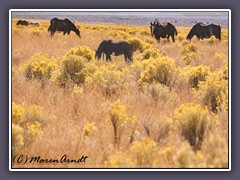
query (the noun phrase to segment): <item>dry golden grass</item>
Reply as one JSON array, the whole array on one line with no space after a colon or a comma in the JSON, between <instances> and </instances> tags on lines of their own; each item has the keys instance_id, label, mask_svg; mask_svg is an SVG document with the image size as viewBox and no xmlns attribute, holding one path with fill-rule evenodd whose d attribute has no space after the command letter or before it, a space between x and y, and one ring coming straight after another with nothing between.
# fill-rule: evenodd
<instances>
[{"instance_id":1,"label":"dry golden grass","mask_svg":"<svg viewBox=\"0 0 240 180\"><path fill-rule=\"evenodd\" d=\"M183 104L190 103L198 103L204 108L205 104L197 98L193 90L189 84L178 77L174 77L177 82L171 87L171 91L164 94L160 86L160 97L156 100L150 91L140 92L138 86L139 74L136 70L137 64L142 61L135 60L140 56L141 52L135 52L133 65L126 65L123 56L112 56L113 62L99 62L99 68L105 64L112 64L124 67L129 71L124 79L126 87L107 97L98 86L84 83L81 87L82 93L74 93L74 83L69 83L66 88L62 88L50 80L43 84L39 81L26 79L21 68L29 59L33 55L37 53L45 53L59 60L66 54L69 49L81 46L88 46L91 50L95 51L102 40L107 39L121 40L136 37L145 42L150 42L154 48L158 49L168 57L174 59L175 68L181 70L186 66L182 59L181 50L186 43L185 38L191 27L177 27L179 33L175 43L169 43L162 39L160 44L151 36L149 27L142 26L94 24L88 24L76 23L80 28L82 38L80 39L73 33L63 36L62 33L56 33L52 38L47 31L49 21L40 20L41 27L16 27L16 19L12 20L12 101L23 106L38 105L43 109L44 123L42 127L43 133L35 137L34 141L20 148L16 154L26 154L30 156L40 156L45 159L50 158L55 159L67 154L69 158L78 159L83 154L89 157L85 164L36 164L14 165L15 168L24 167L65 167L140 167L161 167L165 168L174 167L227 167L227 159L218 156L212 165L209 159L204 158L207 153L205 149L189 152L188 145L184 144L186 140L181 135L181 128L174 115L175 110ZM205 65L210 67L212 74L228 63L228 46L227 29L223 29L224 37L222 42L206 40L199 41L193 38L191 43L197 45L196 59L192 59L191 66ZM114 143L114 131L108 111L109 106L118 99L126 108L127 118L135 118L136 122L134 126L124 125L120 144L117 147ZM205 135L207 139L213 132L219 135L222 139L219 146L224 153L228 151L227 146L223 146L221 142L228 144L228 111L220 111L213 113L209 109L209 115L216 116L217 125ZM143 138L149 136L150 140L146 140L149 144L158 149L156 156L160 158L155 162L149 161L150 164L136 164L134 153L140 144L130 143L131 139L135 142L142 142ZM159 130L165 123L165 117L173 120L167 136L159 139ZM86 123L95 123L97 131L88 137L84 137L83 129ZM203 143L205 148L206 143L213 143L212 139ZM195 160L193 162L185 158L190 156ZM222 53L223 57L216 57L216 53ZM119 162L122 157L126 158L126 162ZM153 158L144 155L143 159ZM141 147L138 152L145 148ZM216 149L211 153L214 155Z\"/></svg>"}]
</instances>

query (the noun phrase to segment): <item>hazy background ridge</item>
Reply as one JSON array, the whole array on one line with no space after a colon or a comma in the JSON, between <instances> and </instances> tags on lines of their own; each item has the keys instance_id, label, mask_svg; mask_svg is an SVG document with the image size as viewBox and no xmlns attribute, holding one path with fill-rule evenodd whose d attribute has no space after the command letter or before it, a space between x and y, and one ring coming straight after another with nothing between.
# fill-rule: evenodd
<instances>
[{"instance_id":1,"label":"hazy background ridge","mask_svg":"<svg viewBox=\"0 0 240 180\"><path fill-rule=\"evenodd\" d=\"M228 26L228 12L12 12L12 18L21 18L40 19L49 20L54 17L63 18L68 18L73 21L88 23L103 22L107 23L120 24L126 24L143 25L148 24L156 18L161 22L166 21L174 23L176 25L192 25L198 22L202 22L208 24L210 23L219 24L222 26Z\"/></svg>"}]
</instances>

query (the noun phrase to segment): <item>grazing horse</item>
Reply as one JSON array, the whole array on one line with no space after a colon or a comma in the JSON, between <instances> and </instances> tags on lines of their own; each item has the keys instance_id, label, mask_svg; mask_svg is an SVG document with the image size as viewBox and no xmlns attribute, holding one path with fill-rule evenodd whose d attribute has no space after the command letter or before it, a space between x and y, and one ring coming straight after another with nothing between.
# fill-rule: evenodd
<instances>
[{"instance_id":1,"label":"grazing horse","mask_svg":"<svg viewBox=\"0 0 240 180\"><path fill-rule=\"evenodd\" d=\"M29 24L29 22L25 20L19 20L17 23L17 25L23 25L28 26Z\"/></svg>"},{"instance_id":2,"label":"grazing horse","mask_svg":"<svg viewBox=\"0 0 240 180\"><path fill-rule=\"evenodd\" d=\"M35 26L39 27L40 25L41 24L37 21L35 22L30 22L29 25Z\"/></svg>"},{"instance_id":3,"label":"grazing horse","mask_svg":"<svg viewBox=\"0 0 240 180\"><path fill-rule=\"evenodd\" d=\"M177 37L177 28L176 30L175 26L168 22L160 23L156 18L154 23L150 22L152 23L150 23L151 35L156 37L154 38L159 42L160 42L160 38L167 38L169 42L169 37L171 36L173 42L175 42L174 36L176 35Z\"/></svg>"},{"instance_id":4,"label":"grazing horse","mask_svg":"<svg viewBox=\"0 0 240 180\"><path fill-rule=\"evenodd\" d=\"M220 25L210 24L211 25L206 25L200 22L196 24L195 24L190 31L186 38L186 39L191 41L192 37L196 35L196 36L198 39L198 40L202 39L209 38L214 35L217 39L219 39L220 42L221 40L221 29Z\"/></svg>"},{"instance_id":5,"label":"grazing horse","mask_svg":"<svg viewBox=\"0 0 240 180\"><path fill-rule=\"evenodd\" d=\"M107 60L111 61L111 54L113 54L113 52L115 56L118 56L124 54L125 61L128 62L126 61L132 62L133 60L133 49L132 45L125 41L113 42L115 41L109 40L105 40L101 42L97 50L96 49L95 57L96 59L100 59L103 52L106 56L106 60L109 61Z\"/></svg>"},{"instance_id":6,"label":"grazing horse","mask_svg":"<svg viewBox=\"0 0 240 180\"><path fill-rule=\"evenodd\" d=\"M74 31L75 32L77 36L81 37L79 28L78 28L68 19L67 18L62 20L63 19L54 18L52 20L51 18L49 29L48 27L48 31L52 32L51 33L51 36L53 36L56 31L62 31L64 36L67 32L67 34L70 34L71 31Z\"/></svg>"}]
</instances>

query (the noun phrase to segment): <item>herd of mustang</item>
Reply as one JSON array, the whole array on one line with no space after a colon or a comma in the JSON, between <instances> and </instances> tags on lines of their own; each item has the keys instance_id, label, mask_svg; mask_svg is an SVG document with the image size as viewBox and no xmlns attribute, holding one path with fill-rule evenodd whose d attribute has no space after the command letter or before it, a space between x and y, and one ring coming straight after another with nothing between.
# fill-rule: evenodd
<instances>
[{"instance_id":1,"label":"herd of mustang","mask_svg":"<svg viewBox=\"0 0 240 180\"><path fill-rule=\"evenodd\" d=\"M103 52L106 56L106 60L111 61L111 55L113 52L115 56L121 55L123 54L126 62L133 62L133 49L132 45L125 41L118 41L118 42L111 40L103 40L96 51L95 58L100 59ZM190 41L195 35L199 40L202 39L209 38L213 36L221 41L221 29L220 25L210 24L206 25L201 22L197 22L192 28L187 35L186 39ZM160 38L167 38L169 41L170 35L173 42L175 42L175 36L177 36L177 30L175 26L169 22L160 23L156 18L153 23L152 21L150 24L151 35L160 43ZM75 32L77 36L81 37L80 31L73 22L68 19L64 19L52 18L50 21L50 27L49 25L48 30L53 37L56 31L64 32L62 34L70 34L71 31ZM24 25L26 26L31 25L36 26L40 26L40 22L29 22L25 20L19 20L16 25Z\"/></svg>"}]
</instances>

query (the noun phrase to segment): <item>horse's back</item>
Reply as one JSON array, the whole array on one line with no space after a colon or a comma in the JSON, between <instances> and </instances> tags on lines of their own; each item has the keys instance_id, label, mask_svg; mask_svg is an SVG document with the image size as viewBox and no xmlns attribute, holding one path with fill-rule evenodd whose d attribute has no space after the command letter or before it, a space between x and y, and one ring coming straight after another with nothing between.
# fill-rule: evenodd
<instances>
[{"instance_id":1,"label":"horse's back","mask_svg":"<svg viewBox=\"0 0 240 180\"><path fill-rule=\"evenodd\" d=\"M36 22L31 22L28 24L35 26L40 26L40 24L37 20Z\"/></svg>"}]
</instances>

